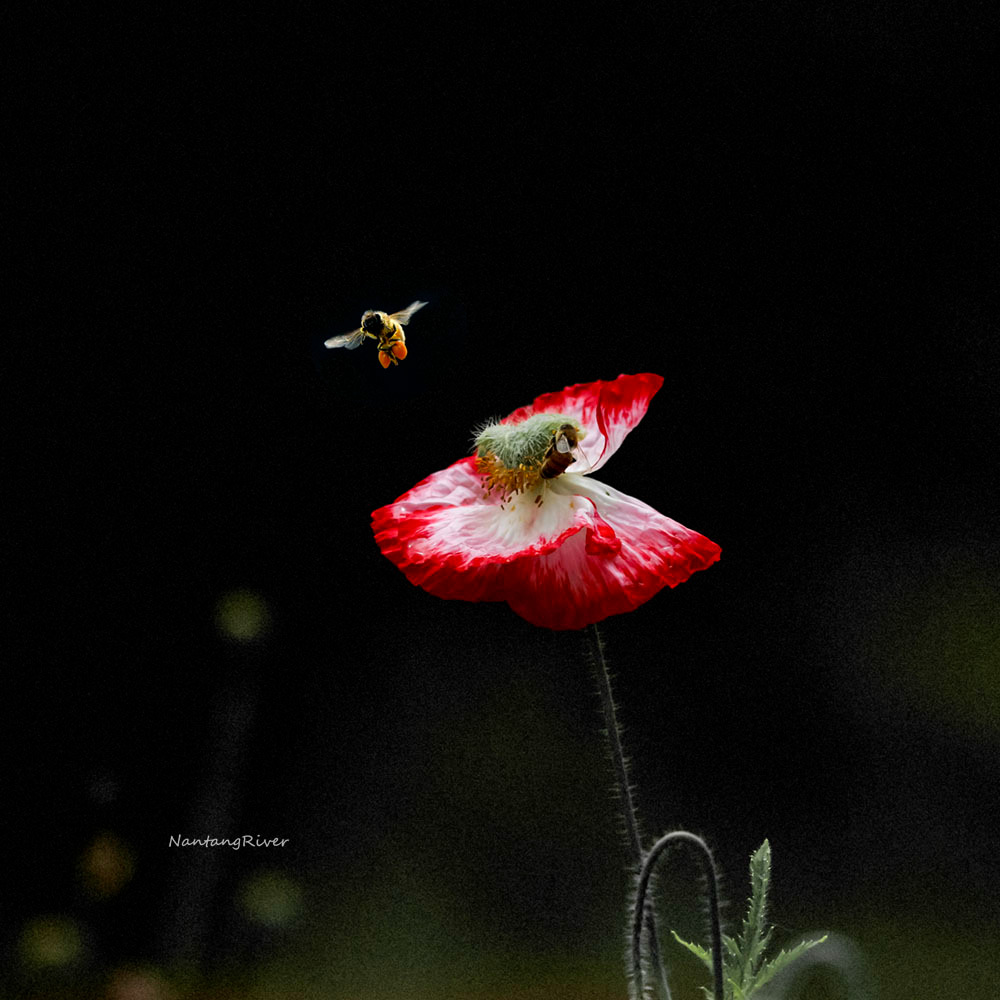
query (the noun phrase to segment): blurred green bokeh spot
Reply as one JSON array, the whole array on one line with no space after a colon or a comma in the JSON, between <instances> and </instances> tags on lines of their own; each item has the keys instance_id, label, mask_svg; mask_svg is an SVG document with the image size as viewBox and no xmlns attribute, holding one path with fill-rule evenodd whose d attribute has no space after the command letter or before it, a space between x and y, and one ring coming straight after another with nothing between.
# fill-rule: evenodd
<instances>
[{"instance_id":1,"label":"blurred green bokeh spot","mask_svg":"<svg viewBox=\"0 0 1000 1000\"><path fill-rule=\"evenodd\" d=\"M81 959L84 953L83 937L77 923L69 917L54 915L45 915L34 918L26 924L19 938L18 949L24 967L37 970L62 968L72 965Z\"/></svg>"},{"instance_id":2,"label":"blurred green bokeh spot","mask_svg":"<svg viewBox=\"0 0 1000 1000\"><path fill-rule=\"evenodd\" d=\"M262 871L248 878L243 884L240 894L241 908L246 918L255 923L276 929L288 926L298 917L302 906L302 894L298 883L290 877L279 871Z\"/></svg>"},{"instance_id":3,"label":"blurred green bokeh spot","mask_svg":"<svg viewBox=\"0 0 1000 1000\"><path fill-rule=\"evenodd\" d=\"M892 608L881 653L888 672L904 698L915 703L920 709L980 738L1000 739L1000 591L994 582L972 575L948 579L911 594Z\"/></svg>"},{"instance_id":4,"label":"blurred green bokeh spot","mask_svg":"<svg viewBox=\"0 0 1000 1000\"><path fill-rule=\"evenodd\" d=\"M224 637L240 643L251 643L264 637L269 631L271 624L271 614L266 601L258 593L245 589L238 589L224 593L215 606L215 622L219 631Z\"/></svg>"}]
</instances>

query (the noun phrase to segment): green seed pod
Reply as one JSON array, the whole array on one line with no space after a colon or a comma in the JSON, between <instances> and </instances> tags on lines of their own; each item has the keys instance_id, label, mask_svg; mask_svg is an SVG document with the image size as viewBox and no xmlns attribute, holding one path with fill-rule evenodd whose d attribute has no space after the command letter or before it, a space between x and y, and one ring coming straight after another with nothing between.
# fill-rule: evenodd
<instances>
[{"instance_id":1,"label":"green seed pod","mask_svg":"<svg viewBox=\"0 0 1000 1000\"><path fill-rule=\"evenodd\" d=\"M562 426L570 424L577 428L576 420L561 414L542 413L535 414L516 424L490 423L478 430L475 439L476 455L482 459L491 455L506 468L515 469L522 465L527 466L539 465L543 462L557 432Z\"/></svg>"}]
</instances>

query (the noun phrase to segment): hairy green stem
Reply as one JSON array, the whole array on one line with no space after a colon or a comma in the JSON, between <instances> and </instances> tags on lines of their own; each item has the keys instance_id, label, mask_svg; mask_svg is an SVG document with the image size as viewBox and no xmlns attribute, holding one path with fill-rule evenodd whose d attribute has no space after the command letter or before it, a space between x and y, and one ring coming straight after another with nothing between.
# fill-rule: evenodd
<instances>
[{"instance_id":1,"label":"hairy green stem","mask_svg":"<svg viewBox=\"0 0 1000 1000\"><path fill-rule=\"evenodd\" d=\"M637 871L643 867L644 856L639 825L620 733L608 669L604 655L603 643L596 624L591 624L588 629L595 672L598 682L609 748L624 815L628 845ZM652 965L659 972L659 980L665 1000L671 1000L666 972L661 959L654 912L651 904L644 903L645 921L650 941L649 952Z\"/></svg>"},{"instance_id":2,"label":"hairy green stem","mask_svg":"<svg viewBox=\"0 0 1000 1000\"><path fill-rule=\"evenodd\" d=\"M708 885L712 946L713 987L715 1000L724 1000L722 943L718 896L718 877L712 853L703 839L686 831L674 831L661 837L647 855L641 869L637 885L633 914L632 937L632 959L634 980L638 987L638 994L641 998L644 982L641 955L641 942L643 915L646 911L646 894L653 869L662 854L671 843L686 843L696 848L700 856ZM650 949L652 953L653 940L651 936Z\"/></svg>"}]
</instances>

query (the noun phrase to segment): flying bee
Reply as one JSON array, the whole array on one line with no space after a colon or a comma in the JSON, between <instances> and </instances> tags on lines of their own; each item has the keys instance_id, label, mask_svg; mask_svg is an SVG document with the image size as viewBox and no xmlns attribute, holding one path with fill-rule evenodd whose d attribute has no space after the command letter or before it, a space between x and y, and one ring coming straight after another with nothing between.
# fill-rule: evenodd
<instances>
[{"instance_id":1,"label":"flying bee","mask_svg":"<svg viewBox=\"0 0 1000 1000\"><path fill-rule=\"evenodd\" d=\"M349 333L333 337L325 341L326 348L346 347L349 351L355 349L366 339L375 339L377 343L379 361L383 368L387 368L391 364L395 365L408 355L403 327L408 323L413 314L428 303L416 300L405 309L392 314L371 310L366 311L361 318L361 327Z\"/></svg>"}]
</instances>

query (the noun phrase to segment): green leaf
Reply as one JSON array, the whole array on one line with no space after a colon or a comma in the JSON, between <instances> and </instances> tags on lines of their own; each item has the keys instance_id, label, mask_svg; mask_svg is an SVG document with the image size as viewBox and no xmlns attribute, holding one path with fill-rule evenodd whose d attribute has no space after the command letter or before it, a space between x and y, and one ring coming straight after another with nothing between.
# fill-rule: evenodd
<instances>
[{"instance_id":1,"label":"green leaf","mask_svg":"<svg viewBox=\"0 0 1000 1000\"><path fill-rule=\"evenodd\" d=\"M757 977L754 984L754 991L767 983L780 971L790 964L806 951L825 941L828 937L824 935L821 939L804 941L787 951L783 950L773 959L768 961Z\"/></svg>"},{"instance_id":2,"label":"green leaf","mask_svg":"<svg viewBox=\"0 0 1000 1000\"><path fill-rule=\"evenodd\" d=\"M698 944L686 941L679 936L675 930L671 932L676 941L686 948L704 962L710 973L712 970L712 957L710 953Z\"/></svg>"},{"instance_id":3,"label":"green leaf","mask_svg":"<svg viewBox=\"0 0 1000 1000\"><path fill-rule=\"evenodd\" d=\"M728 967L732 963L731 960L738 960L740 953L738 944L733 938L725 934L722 935L723 955L724 964Z\"/></svg>"},{"instance_id":4,"label":"green leaf","mask_svg":"<svg viewBox=\"0 0 1000 1000\"><path fill-rule=\"evenodd\" d=\"M765 953L772 939L773 929L766 920L771 867L770 844L766 839L750 860L751 894L740 932L735 939L727 935L722 935L724 988L725 1000L751 1000L754 994L777 974L809 949L825 940L804 941L787 951L781 951L774 959L765 959ZM685 941L673 930L674 938L703 962L711 974L713 967L711 952L698 944ZM702 987L705 996L712 1000L712 989Z\"/></svg>"},{"instance_id":5,"label":"green leaf","mask_svg":"<svg viewBox=\"0 0 1000 1000\"><path fill-rule=\"evenodd\" d=\"M771 871L771 853L769 843L766 839L750 859L751 895L739 938L740 958L737 977L739 984L744 991L752 989L766 947L769 941L771 932L766 923L767 897Z\"/></svg>"}]
</instances>

